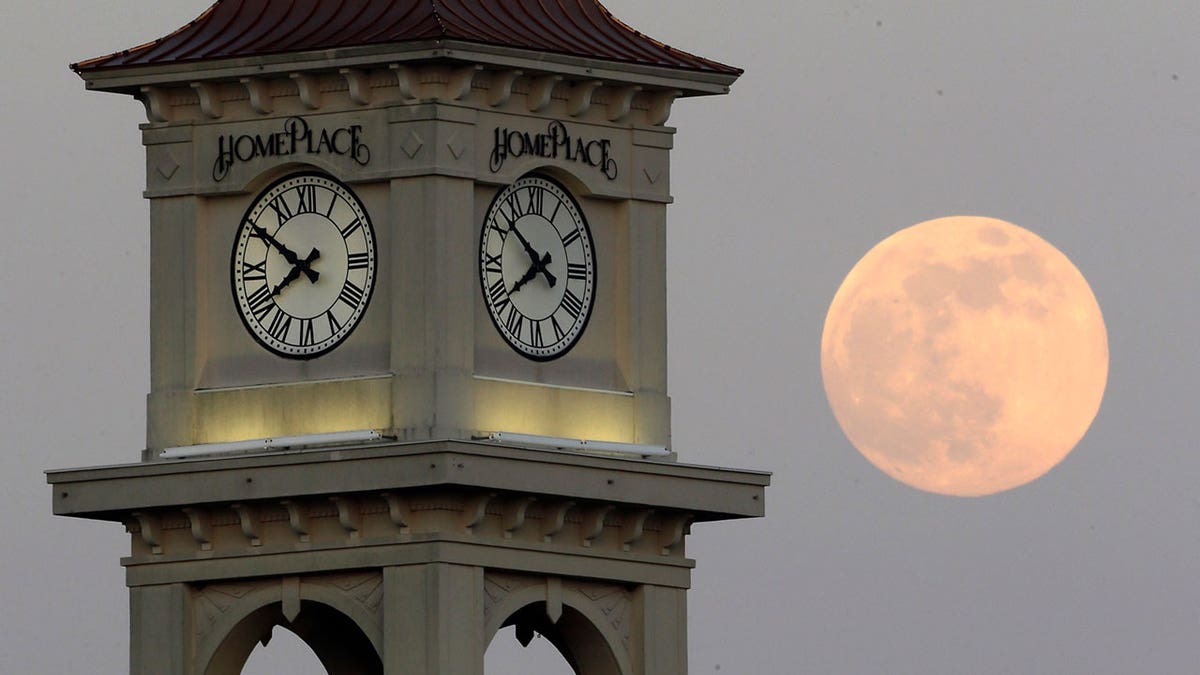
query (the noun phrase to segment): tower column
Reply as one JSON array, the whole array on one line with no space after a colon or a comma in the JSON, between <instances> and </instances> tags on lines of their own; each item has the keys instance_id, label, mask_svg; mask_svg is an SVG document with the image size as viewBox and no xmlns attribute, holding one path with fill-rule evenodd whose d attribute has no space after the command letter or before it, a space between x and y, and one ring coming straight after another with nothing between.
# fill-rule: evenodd
<instances>
[{"instance_id":1,"label":"tower column","mask_svg":"<svg viewBox=\"0 0 1200 675\"><path fill-rule=\"evenodd\" d=\"M635 658L642 668L641 675L667 675L687 672L687 628L686 589L647 585L639 588L635 600L637 611L641 618L638 632L634 642Z\"/></svg>"},{"instance_id":2,"label":"tower column","mask_svg":"<svg viewBox=\"0 0 1200 675\"><path fill-rule=\"evenodd\" d=\"M193 675L193 669L190 661L189 648L191 629L188 621L192 614L190 607L189 593L185 584L176 583L163 585L134 587L130 589L130 671L131 675Z\"/></svg>"},{"instance_id":3,"label":"tower column","mask_svg":"<svg viewBox=\"0 0 1200 675\"><path fill-rule=\"evenodd\" d=\"M443 673L482 675L484 666L483 568L441 563L384 568L384 675L437 675Z\"/></svg>"}]
</instances>

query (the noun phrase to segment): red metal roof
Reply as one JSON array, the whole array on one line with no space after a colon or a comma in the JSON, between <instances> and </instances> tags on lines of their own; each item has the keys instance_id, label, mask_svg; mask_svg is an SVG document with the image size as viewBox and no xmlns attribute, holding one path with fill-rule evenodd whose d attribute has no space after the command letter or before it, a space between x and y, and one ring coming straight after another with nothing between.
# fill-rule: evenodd
<instances>
[{"instance_id":1,"label":"red metal roof","mask_svg":"<svg viewBox=\"0 0 1200 675\"><path fill-rule=\"evenodd\" d=\"M432 40L453 40L662 67L739 75L742 70L671 48L636 31L618 20L596 0L219 0L195 20L169 35L141 46L72 65L77 72L117 67L145 66L315 50Z\"/></svg>"}]
</instances>

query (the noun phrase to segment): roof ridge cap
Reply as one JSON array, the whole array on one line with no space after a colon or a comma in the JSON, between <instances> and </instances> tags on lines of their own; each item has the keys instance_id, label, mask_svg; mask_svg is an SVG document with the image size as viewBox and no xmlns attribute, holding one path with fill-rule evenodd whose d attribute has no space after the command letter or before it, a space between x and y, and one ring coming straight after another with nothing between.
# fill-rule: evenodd
<instances>
[{"instance_id":1,"label":"roof ridge cap","mask_svg":"<svg viewBox=\"0 0 1200 675\"><path fill-rule=\"evenodd\" d=\"M442 37L445 38L449 37L448 29L440 14L438 0L430 0L431 9L433 17L439 27Z\"/></svg>"}]
</instances>

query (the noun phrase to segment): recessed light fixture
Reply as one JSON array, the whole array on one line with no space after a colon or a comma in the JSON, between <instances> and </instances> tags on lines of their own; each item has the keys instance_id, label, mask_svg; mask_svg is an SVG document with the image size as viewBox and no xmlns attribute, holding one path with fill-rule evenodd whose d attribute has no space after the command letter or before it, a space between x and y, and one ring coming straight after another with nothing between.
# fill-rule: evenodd
<instances>
[{"instance_id":1,"label":"recessed light fixture","mask_svg":"<svg viewBox=\"0 0 1200 675\"><path fill-rule=\"evenodd\" d=\"M382 436L379 431L371 429L264 438L173 447L160 451L159 457L163 459L180 459L216 455L247 453L275 450L306 448L339 444L358 443L379 440Z\"/></svg>"},{"instance_id":2,"label":"recessed light fixture","mask_svg":"<svg viewBox=\"0 0 1200 675\"><path fill-rule=\"evenodd\" d=\"M580 451L597 453L627 455L646 457L655 456L666 456L672 453L663 445L642 444L566 438L505 432L496 432L480 439L500 443L529 446L536 448Z\"/></svg>"}]
</instances>

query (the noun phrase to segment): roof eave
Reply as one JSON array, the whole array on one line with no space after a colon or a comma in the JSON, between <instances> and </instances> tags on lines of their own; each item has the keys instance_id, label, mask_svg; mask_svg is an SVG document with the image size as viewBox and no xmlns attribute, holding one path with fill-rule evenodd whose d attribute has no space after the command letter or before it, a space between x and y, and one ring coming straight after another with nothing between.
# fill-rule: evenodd
<instances>
[{"instance_id":1,"label":"roof eave","mask_svg":"<svg viewBox=\"0 0 1200 675\"><path fill-rule=\"evenodd\" d=\"M72 68L85 82L89 90L137 95L142 87L175 85L193 82L227 80L305 72L322 71L406 63L438 61L472 63L500 69L517 69L529 72L550 72L572 77L638 85L651 89L678 90L684 96L725 94L742 71L721 72L615 61L453 40L427 40L401 43L361 46L156 65L100 67L80 67L86 64L73 64Z\"/></svg>"}]
</instances>

